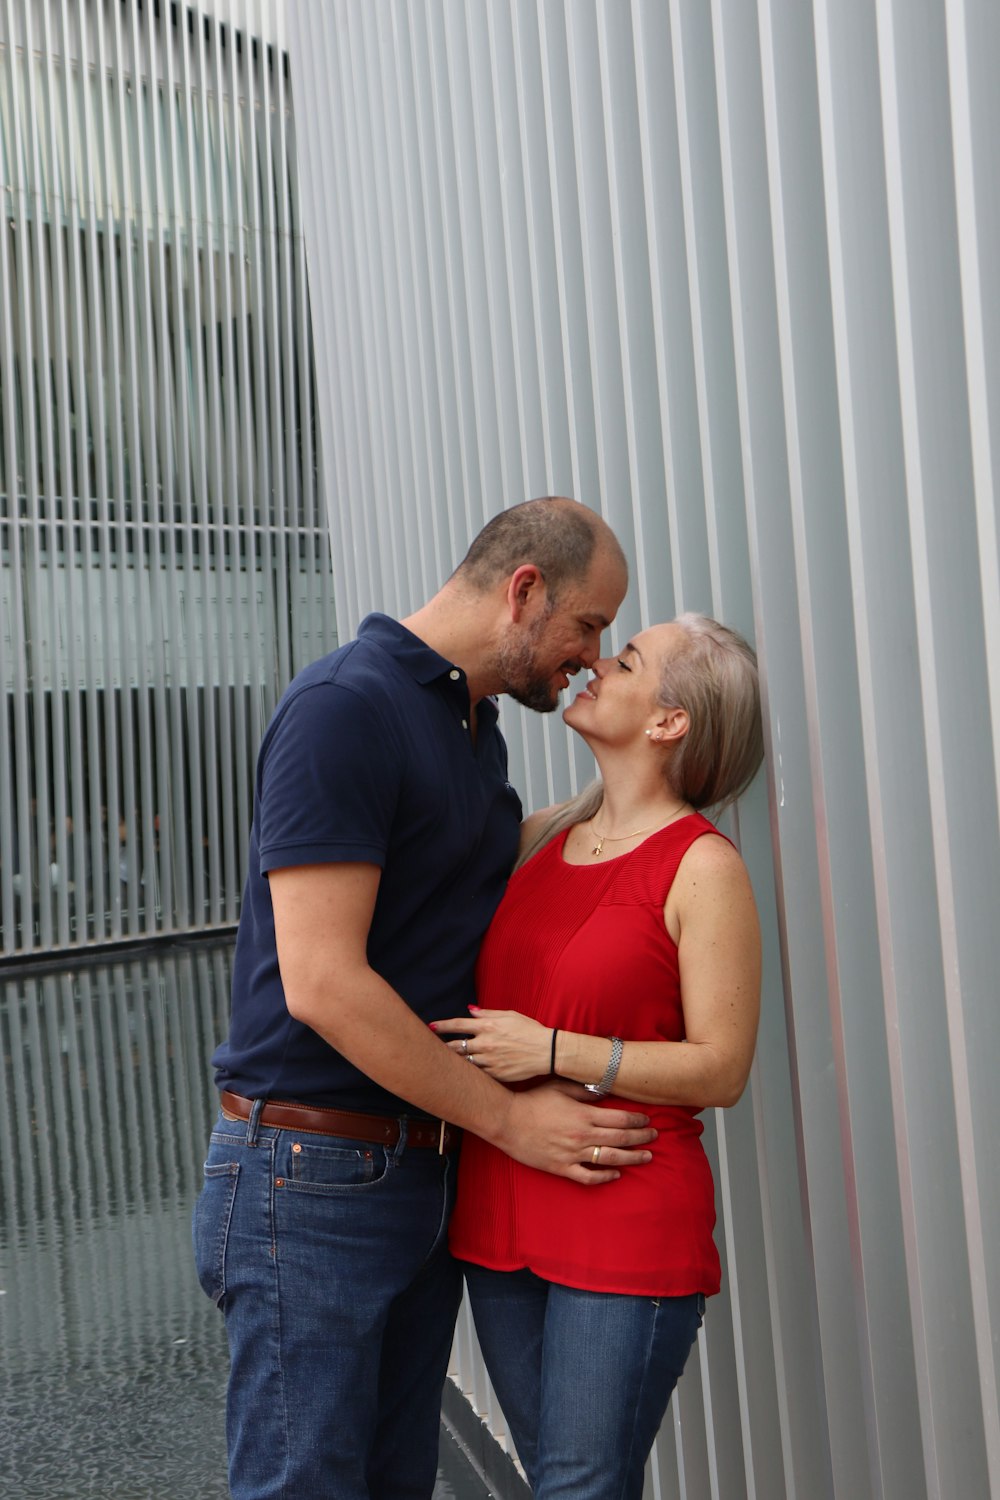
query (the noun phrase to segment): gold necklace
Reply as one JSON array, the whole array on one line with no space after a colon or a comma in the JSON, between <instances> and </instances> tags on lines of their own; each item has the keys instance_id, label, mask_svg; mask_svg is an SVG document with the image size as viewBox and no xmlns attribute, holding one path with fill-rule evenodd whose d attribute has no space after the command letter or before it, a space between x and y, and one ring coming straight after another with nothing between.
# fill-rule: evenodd
<instances>
[{"instance_id":1,"label":"gold necklace","mask_svg":"<svg viewBox=\"0 0 1000 1500\"><path fill-rule=\"evenodd\" d=\"M590 824L593 834L597 842L590 852L595 856L602 856L604 843L624 841L656 828L656 824L636 830L626 835L608 836L599 832L596 828L592 817ZM671 810L670 818L682 810L683 803Z\"/></svg>"}]
</instances>

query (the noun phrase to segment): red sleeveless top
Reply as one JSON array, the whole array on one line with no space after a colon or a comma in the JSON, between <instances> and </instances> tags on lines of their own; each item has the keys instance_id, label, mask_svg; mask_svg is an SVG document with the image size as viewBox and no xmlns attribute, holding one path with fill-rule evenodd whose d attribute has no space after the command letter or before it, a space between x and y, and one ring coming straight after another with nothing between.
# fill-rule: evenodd
<instances>
[{"instance_id":1,"label":"red sleeveless top","mask_svg":"<svg viewBox=\"0 0 1000 1500\"><path fill-rule=\"evenodd\" d=\"M523 1165L467 1131L462 1147L457 1205L451 1222L450 1242L453 1255L500 1271L527 1267L545 1279L586 1290L656 1296L719 1292L720 1262L712 1236L715 1220L714 1187L695 1108L633 1103L608 1095L607 1106L634 1108L648 1114L658 1133L651 1163L624 1170L620 1179L593 1189ZM567 832L557 836L514 874L484 940L477 967L478 1004L486 1008L517 1009L546 1025L586 1034L647 1041L684 1039L677 950L664 925L664 904L681 858L696 839L717 829L696 813L665 827L630 852L595 865L573 866L562 859Z\"/></svg>"}]
</instances>

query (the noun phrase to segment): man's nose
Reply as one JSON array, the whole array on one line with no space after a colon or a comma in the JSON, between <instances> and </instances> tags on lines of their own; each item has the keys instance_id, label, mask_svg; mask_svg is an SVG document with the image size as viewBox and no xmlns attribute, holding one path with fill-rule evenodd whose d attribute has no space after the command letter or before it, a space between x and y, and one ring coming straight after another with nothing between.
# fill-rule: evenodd
<instances>
[{"instance_id":1,"label":"man's nose","mask_svg":"<svg viewBox=\"0 0 1000 1500\"><path fill-rule=\"evenodd\" d=\"M596 670L596 665L600 659L600 640L598 639L594 644L585 646L580 652L578 659L585 668L589 670Z\"/></svg>"}]
</instances>

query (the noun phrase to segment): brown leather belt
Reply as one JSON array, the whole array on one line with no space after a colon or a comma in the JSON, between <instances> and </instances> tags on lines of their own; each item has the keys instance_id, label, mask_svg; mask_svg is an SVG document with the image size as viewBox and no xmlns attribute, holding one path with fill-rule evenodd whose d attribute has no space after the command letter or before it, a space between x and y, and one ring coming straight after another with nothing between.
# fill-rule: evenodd
<instances>
[{"instance_id":1,"label":"brown leather belt","mask_svg":"<svg viewBox=\"0 0 1000 1500\"><path fill-rule=\"evenodd\" d=\"M267 1100L258 1118L261 1125L307 1133L338 1136L391 1146L399 1143L400 1125L398 1118L274 1100ZM461 1130L445 1122L407 1117L406 1142L408 1147L434 1148L442 1155L456 1148L461 1138ZM223 1090L220 1096L223 1112L240 1119L249 1120L255 1101Z\"/></svg>"}]
</instances>

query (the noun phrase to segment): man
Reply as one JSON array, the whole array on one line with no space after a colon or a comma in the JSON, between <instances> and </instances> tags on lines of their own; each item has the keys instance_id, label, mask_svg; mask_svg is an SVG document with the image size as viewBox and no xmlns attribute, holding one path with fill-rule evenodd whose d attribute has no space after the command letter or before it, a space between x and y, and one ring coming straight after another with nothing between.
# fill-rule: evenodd
<instances>
[{"instance_id":1,"label":"man","mask_svg":"<svg viewBox=\"0 0 1000 1500\"><path fill-rule=\"evenodd\" d=\"M491 695L503 691L540 711L552 710L573 673L591 664L626 591L627 572L618 542L601 519L574 501L556 498L517 505L489 523L441 591L402 624L376 614L363 621L356 640L298 674L279 704L259 756L248 877L236 950L230 1037L214 1056L222 1098L194 1223L201 1284L225 1311L231 1358L227 1425L233 1500L428 1500L434 1486L440 1397L460 1294L460 1277L445 1245L459 1126L471 1129L532 1166L599 1184L645 1159L646 1117L585 1105L554 1086L508 1092L440 1043L426 1024L472 1002L475 956L515 855L521 807L506 777L506 753Z\"/></svg>"}]
</instances>

